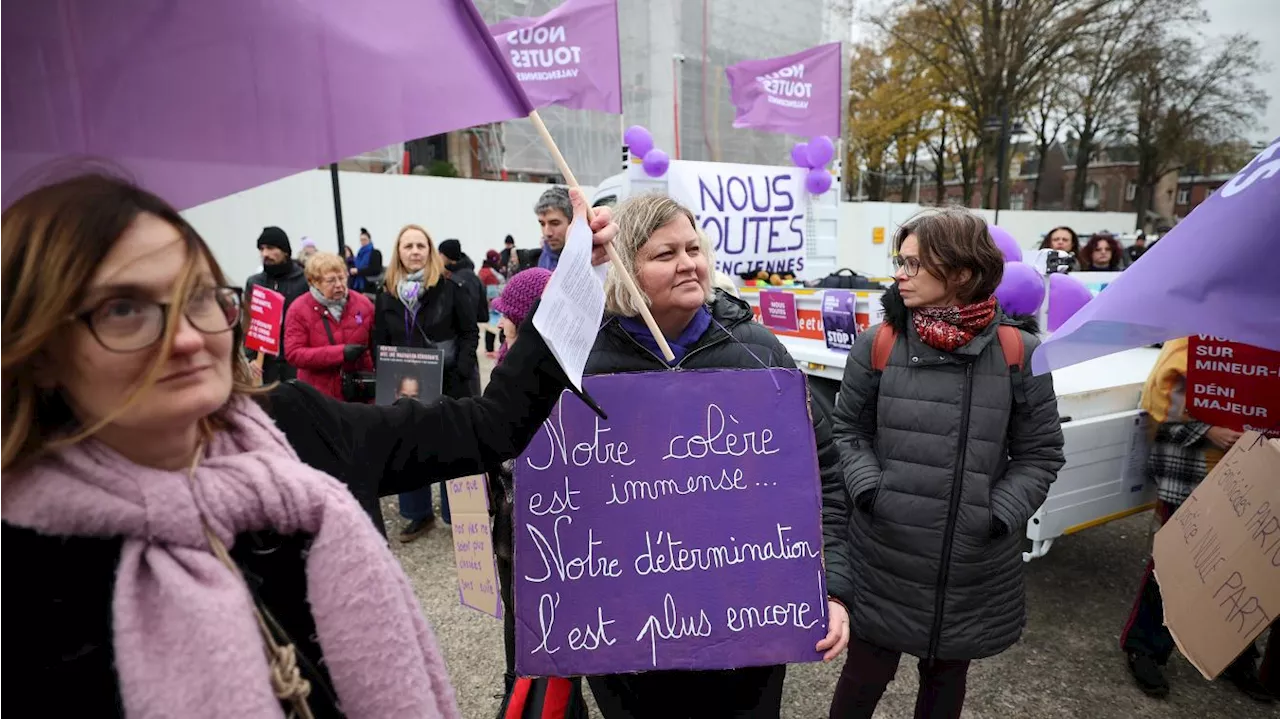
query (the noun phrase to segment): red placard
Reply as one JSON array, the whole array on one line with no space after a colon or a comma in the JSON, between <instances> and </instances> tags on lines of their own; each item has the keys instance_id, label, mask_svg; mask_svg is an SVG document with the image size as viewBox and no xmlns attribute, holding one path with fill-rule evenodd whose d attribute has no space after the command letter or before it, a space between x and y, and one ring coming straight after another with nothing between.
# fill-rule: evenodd
<instances>
[{"instance_id":1,"label":"red placard","mask_svg":"<svg viewBox=\"0 0 1280 719\"><path fill-rule=\"evenodd\" d=\"M1188 348L1187 401L1189 413L1199 421L1240 431L1252 430L1280 438L1280 352L1265 349L1204 335L1190 337Z\"/></svg>"},{"instance_id":2,"label":"red placard","mask_svg":"<svg viewBox=\"0 0 1280 719\"><path fill-rule=\"evenodd\" d=\"M276 356L280 354L280 335L284 310L285 299L282 294L255 284L251 289L248 300L249 310L249 321L244 343L246 348L252 350Z\"/></svg>"}]
</instances>

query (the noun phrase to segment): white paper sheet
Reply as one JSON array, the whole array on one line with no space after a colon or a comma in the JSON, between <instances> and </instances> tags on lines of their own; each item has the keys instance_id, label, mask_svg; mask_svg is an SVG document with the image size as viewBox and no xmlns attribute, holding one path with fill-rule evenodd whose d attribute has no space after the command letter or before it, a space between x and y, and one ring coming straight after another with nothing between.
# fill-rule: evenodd
<instances>
[{"instance_id":1,"label":"white paper sheet","mask_svg":"<svg viewBox=\"0 0 1280 719\"><path fill-rule=\"evenodd\" d=\"M543 293L539 307L533 319L534 325L546 342L560 365L574 386L581 390L583 373L586 362L596 338L604 309L604 292L600 274L592 265L592 234L584 219L578 217L571 226L556 269Z\"/></svg>"}]
</instances>

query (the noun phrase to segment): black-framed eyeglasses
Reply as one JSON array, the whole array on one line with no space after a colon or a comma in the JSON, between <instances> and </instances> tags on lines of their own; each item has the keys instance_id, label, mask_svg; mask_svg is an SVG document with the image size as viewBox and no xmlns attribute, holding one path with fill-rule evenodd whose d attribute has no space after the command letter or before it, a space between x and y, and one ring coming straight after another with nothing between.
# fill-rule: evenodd
<instances>
[{"instance_id":1,"label":"black-framed eyeglasses","mask_svg":"<svg viewBox=\"0 0 1280 719\"><path fill-rule=\"evenodd\" d=\"M893 258L893 263L896 270L902 270L907 277L913 277L917 275L921 267L920 260L916 257L906 257L896 254Z\"/></svg>"},{"instance_id":2,"label":"black-framed eyeglasses","mask_svg":"<svg viewBox=\"0 0 1280 719\"><path fill-rule=\"evenodd\" d=\"M130 297L115 297L104 300L94 308L73 316L75 320L85 323L90 332L103 348L115 352L133 352L148 348L160 340L163 336L172 304ZM193 290L187 301L184 315L193 327L204 334L217 334L230 331L236 327L241 318L242 292L239 287L199 287Z\"/></svg>"}]
</instances>

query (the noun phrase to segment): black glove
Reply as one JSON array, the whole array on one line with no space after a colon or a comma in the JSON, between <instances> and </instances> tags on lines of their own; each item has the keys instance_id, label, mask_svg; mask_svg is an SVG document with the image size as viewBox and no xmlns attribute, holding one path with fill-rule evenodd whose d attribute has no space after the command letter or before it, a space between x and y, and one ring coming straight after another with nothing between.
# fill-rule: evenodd
<instances>
[{"instance_id":1,"label":"black glove","mask_svg":"<svg viewBox=\"0 0 1280 719\"><path fill-rule=\"evenodd\" d=\"M344 345L343 354L344 362L353 362L360 358L368 349L367 345L353 344Z\"/></svg>"},{"instance_id":2,"label":"black glove","mask_svg":"<svg viewBox=\"0 0 1280 719\"><path fill-rule=\"evenodd\" d=\"M1005 536L1009 533L1009 529L1004 522L999 519L992 517L990 525L990 537L993 539L1001 538Z\"/></svg>"}]
</instances>

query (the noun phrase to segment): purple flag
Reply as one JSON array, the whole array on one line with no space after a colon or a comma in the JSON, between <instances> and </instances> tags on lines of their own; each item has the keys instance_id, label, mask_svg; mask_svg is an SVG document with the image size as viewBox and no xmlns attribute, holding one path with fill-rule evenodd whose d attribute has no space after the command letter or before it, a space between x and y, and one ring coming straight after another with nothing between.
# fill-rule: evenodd
<instances>
[{"instance_id":1,"label":"purple flag","mask_svg":"<svg viewBox=\"0 0 1280 719\"><path fill-rule=\"evenodd\" d=\"M470 0L219 0L215 2L173 2L169 0L64 0L57 2L30 0L6 7L3 34L3 190L5 206L29 188L20 173L59 156L90 154L124 165L146 187L185 208L346 157L407 140L527 115L532 108Z\"/></svg>"},{"instance_id":2,"label":"purple flag","mask_svg":"<svg viewBox=\"0 0 1280 719\"><path fill-rule=\"evenodd\" d=\"M1105 355L1174 338L1204 334L1280 351L1280 232L1280 142L1279 138L1160 240L1101 293L1082 308L1035 351L1031 365L1037 374Z\"/></svg>"},{"instance_id":3,"label":"purple flag","mask_svg":"<svg viewBox=\"0 0 1280 719\"><path fill-rule=\"evenodd\" d=\"M810 136L825 135L838 138L840 132L843 89L842 80L841 44L837 42L812 48L789 56L740 62L726 69L732 101L738 110L733 127Z\"/></svg>"},{"instance_id":4,"label":"purple flag","mask_svg":"<svg viewBox=\"0 0 1280 719\"><path fill-rule=\"evenodd\" d=\"M543 16L510 18L490 27L491 32L535 108L553 105L621 114L622 106L617 8L616 0L566 0L563 4Z\"/></svg>"}]
</instances>

